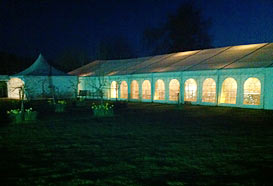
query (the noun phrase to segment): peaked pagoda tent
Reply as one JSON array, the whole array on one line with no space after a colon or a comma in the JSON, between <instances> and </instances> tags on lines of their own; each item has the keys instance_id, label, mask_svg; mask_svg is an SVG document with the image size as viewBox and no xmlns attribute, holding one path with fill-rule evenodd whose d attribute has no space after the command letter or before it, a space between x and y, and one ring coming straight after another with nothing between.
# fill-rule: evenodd
<instances>
[{"instance_id":1,"label":"peaked pagoda tent","mask_svg":"<svg viewBox=\"0 0 273 186\"><path fill-rule=\"evenodd\" d=\"M80 82L78 89L94 91L94 87L99 85L100 79L103 79L107 86L105 90L105 99L116 100L123 100L149 102L172 103L187 103L203 105L213 105L252 108L256 108L273 109L273 43L264 43L260 44L254 44L190 51L140 58L119 60L97 60L68 73L79 76Z\"/></svg>"},{"instance_id":2,"label":"peaked pagoda tent","mask_svg":"<svg viewBox=\"0 0 273 186\"><path fill-rule=\"evenodd\" d=\"M49 64L41 54L40 54L34 63L29 67L23 71L17 74L10 76L10 79L7 84L8 86L8 97L14 99L19 99L19 92L21 87L24 87L26 99L36 99L53 98L51 97L60 98L68 98L75 97L76 92L77 88L77 77L69 75L55 68Z\"/></svg>"}]
</instances>

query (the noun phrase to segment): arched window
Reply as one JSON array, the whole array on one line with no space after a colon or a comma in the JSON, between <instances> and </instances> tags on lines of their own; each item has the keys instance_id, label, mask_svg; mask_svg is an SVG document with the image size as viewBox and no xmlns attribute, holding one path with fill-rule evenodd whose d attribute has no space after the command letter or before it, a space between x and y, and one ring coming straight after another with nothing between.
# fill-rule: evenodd
<instances>
[{"instance_id":1,"label":"arched window","mask_svg":"<svg viewBox=\"0 0 273 186\"><path fill-rule=\"evenodd\" d=\"M211 78L207 78L203 83L202 92L202 102L208 102L215 103L216 101L216 85L215 81Z\"/></svg>"},{"instance_id":2,"label":"arched window","mask_svg":"<svg viewBox=\"0 0 273 186\"><path fill-rule=\"evenodd\" d=\"M24 87L24 81L19 78L11 78L8 82L8 97L14 99L20 99L20 96L22 96L22 89L20 88ZM25 97L23 98L26 98L26 94Z\"/></svg>"},{"instance_id":3,"label":"arched window","mask_svg":"<svg viewBox=\"0 0 273 186\"><path fill-rule=\"evenodd\" d=\"M142 84L142 99L151 99L151 84L149 80L145 80Z\"/></svg>"},{"instance_id":4,"label":"arched window","mask_svg":"<svg viewBox=\"0 0 273 186\"><path fill-rule=\"evenodd\" d=\"M129 98L128 97L128 86L126 82L127 81L122 81L120 87L120 98L125 99Z\"/></svg>"},{"instance_id":5,"label":"arched window","mask_svg":"<svg viewBox=\"0 0 273 186\"><path fill-rule=\"evenodd\" d=\"M184 87L185 85L184 92L184 101L191 101L193 102L197 101L197 84L195 80L191 78L191 79L186 80L185 84Z\"/></svg>"},{"instance_id":6,"label":"arched window","mask_svg":"<svg viewBox=\"0 0 273 186\"><path fill-rule=\"evenodd\" d=\"M136 80L133 80L131 83L131 99L139 99L139 86Z\"/></svg>"},{"instance_id":7,"label":"arched window","mask_svg":"<svg viewBox=\"0 0 273 186\"><path fill-rule=\"evenodd\" d=\"M255 78L252 77L247 79L244 84L244 104L251 105L260 105L261 87L261 83L259 79Z\"/></svg>"},{"instance_id":8,"label":"arched window","mask_svg":"<svg viewBox=\"0 0 273 186\"><path fill-rule=\"evenodd\" d=\"M156 81L155 86L154 100L165 100L165 85L163 80L160 79Z\"/></svg>"},{"instance_id":9,"label":"arched window","mask_svg":"<svg viewBox=\"0 0 273 186\"><path fill-rule=\"evenodd\" d=\"M111 98L118 98L118 86L116 81L113 81L111 84Z\"/></svg>"},{"instance_id":10,"label":"arched window","mask_svg":"<svg viewBox=\"0 0 273 186\"><path fill-rule=\"evenodd\" d=\"M226 78L222 84L222 89L221 94L220 103L235 104L236 104L237 88L237 83L235 79L231 78Z\"/></svg>"},{"instance_id":11,"label":"arched window","mask_svg":"<svg viewBox=\"0 0 273 186\"><path fill-rule=\"evenodd\" d=\"M180 84L178 80L176 79L172 79L169 84L169 100L174 101L178 101L180 90Z\"/></svg>"}]
</instances>

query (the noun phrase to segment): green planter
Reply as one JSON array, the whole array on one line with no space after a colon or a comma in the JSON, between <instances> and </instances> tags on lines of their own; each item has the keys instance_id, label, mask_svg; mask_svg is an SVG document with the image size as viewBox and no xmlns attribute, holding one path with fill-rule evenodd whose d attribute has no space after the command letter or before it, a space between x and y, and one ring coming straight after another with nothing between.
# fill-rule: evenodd
<instances>
[{"instance_id":1,"label":"green planter","mask_svg":"<svg viewBox=\"0 0 273 186\"><path fill-rule=\"evenodd\" d=\"M15 113L11 113L10 112L9 117L12 123L16 124L24 122L23 121L23 114L21 113L13 114Z\"/></svg>"},{"instance_id":2,"label":"green planter","mask_svg":"<svg viewBox=\"0 0 273 186\"><path fill-rule=\"evenodd\" d=\"M94 109L93 112L94 117L113 117L114 115L113 109L107 109L109 110L101 109Z\"/></svg>"},{"instance_id":3,"label":"green planter","mask_svg":"<svg viewBox=\"0 0 273 186\"><path fill-rule=\"evenodd\" d=\"M64 112L66 108L66 105L64 104L56 104L55 107L55 112Z\"/></svg>"},{"instance_id":4,"label":"green planter","mask_svg":"<svg viewBox=\"0 0 273 186\"><path fill-rule=\"evenodd\" d=\"M101 117L113 117L114 115L114 108L113 110L114 105L108 103L96 105L94 102L92 105L93 116L98 118Z\"/></svg>"},{"instance_id":5,"label":"green planter","mask_svg":"<svg viewBox=\"0 0 273 186\"><path fill-rule=\"evenodd\" d=\"M37 111L33 111L29 112L25 112L25 113L24 117L25 121L36 121L37 119L37 113L38 115Z\"/></svg>"}]
</instances>

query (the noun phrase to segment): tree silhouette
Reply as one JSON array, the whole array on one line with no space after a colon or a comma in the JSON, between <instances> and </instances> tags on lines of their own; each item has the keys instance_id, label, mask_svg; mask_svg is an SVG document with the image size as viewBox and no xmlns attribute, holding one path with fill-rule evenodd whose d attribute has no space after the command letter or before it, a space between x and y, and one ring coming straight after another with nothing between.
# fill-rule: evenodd
<instances>
[{"instance_id":1,"label":"tree silhouette","mask_svg":"<svg viewBox=\"0 0 273 186\"><path fill-rule=\"evenodd\" d=\"M211 25L210 20L204 18L200 9L199 9L193 4L189 2L186 2L179 7L177 11L174 15L169 15L165 24L156 28L147 28L144 32L144 41L146 46L150 48L150 54L159 54L176 52L208 48L211 47L211 38L208 32Z\"/></svg>"}]
</instances>

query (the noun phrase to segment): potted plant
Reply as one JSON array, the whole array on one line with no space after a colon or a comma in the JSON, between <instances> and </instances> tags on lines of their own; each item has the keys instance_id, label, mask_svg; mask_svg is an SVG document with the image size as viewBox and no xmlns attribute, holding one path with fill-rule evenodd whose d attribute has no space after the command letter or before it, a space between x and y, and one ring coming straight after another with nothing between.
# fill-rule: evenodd
<instances>
[{"instance_id":1,"label":"potted plant","mask_svg":"<svg viewBox=\"0 0 273 186\"><path fill-rule=\"evenodd\" d=\"M7 111L7 113L8 115L11 120L12 123L21 123L23 120L23 114L20 109L13 109L9 111Z\"/></svg>"},{"instance_id":2,"label":"potted plant","mask_svg":"<svg viewBox=\"0 0 273 186\"><path fill-rule=\"evenodd\" d=\"M24 118L25 121L35 121L37 118L37 111L33 111L32 108L28 108L30 109L25 109Z\"/></svg>"},{"instance_id":3,"label":"potted plant","mask_svg":"<svg viewBox=\"0 0 273 186\"><path fill-rule=\"evenodd\" d=\"M55 106L55 112L64 112L66 107L66 101L62 100L59 100Z\"/></svg>"},{"instance_id":4,"label":"potted plant","mask_svg":"<svg viewBox=\"0 0 273 186\"><path fill-rule=\"evenodd\" d=\"M94 102L92 106L93 114L96 117L110 117L114 116L114 113L113 109L114 105L112 104L107 103L103 104L103 103L98 105L97 106Z\"/></svg>"}]
</instances>

